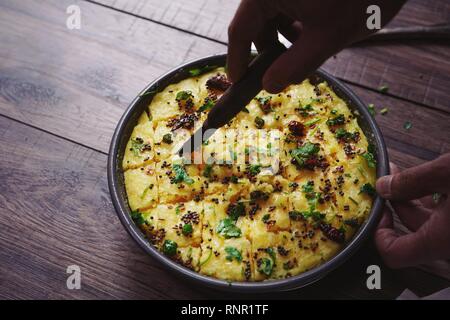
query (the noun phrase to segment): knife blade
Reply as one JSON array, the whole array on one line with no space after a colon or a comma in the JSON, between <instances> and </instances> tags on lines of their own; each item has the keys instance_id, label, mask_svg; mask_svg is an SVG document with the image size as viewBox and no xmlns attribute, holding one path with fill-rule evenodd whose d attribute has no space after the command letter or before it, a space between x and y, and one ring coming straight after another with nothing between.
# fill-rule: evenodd
<instances>
[{"instance_id":1,"label":"knife blade","mask_svg":"<svg viewBox=\"0 0 450 320\"><path fill-rule=\"evenodd\" d=\"M241 79L230 86L212 108L208 114L207 118L200 128L196 130L192 136L184 143L177 153L178 155L189 154L196 150L213 135L215 131L226 124L238 114L262 89L262 79L265 72L270 66L282 53L286 51L286 46L278 42L264 50L251 61L248 67L247 71Z\"/></svg>"}]
</instances>

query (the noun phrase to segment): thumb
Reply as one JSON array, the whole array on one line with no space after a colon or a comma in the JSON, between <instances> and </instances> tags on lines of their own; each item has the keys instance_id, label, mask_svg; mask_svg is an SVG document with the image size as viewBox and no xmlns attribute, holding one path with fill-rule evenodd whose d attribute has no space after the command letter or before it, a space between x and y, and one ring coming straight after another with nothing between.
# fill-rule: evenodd
<instances>
[{"instance_id":1,"label":"thumb","mask_svg":"<svg viewBox=\"0 0 450 320\"><path fill-rule=\"evenodd\" d=\"M379 195L386 199L405 200L416 199L436 192L447 193L450 189L450 165L450 152L434 160L412 168L407 169L399 173L381 177L376 184L376 188Z\"/></svg>"},{"instance_id":2,"label":"thumb","mask_svg":"<svg viewBox=\"0 0 450 320\"><path fill-rule=\"evenodd\" d=\"M336 41L324 36L323 32L309 29L304 29L296 42L284 53L276 60L266 72L263 78L263 88L270 93L277 93L281 91L291 83L298 83L302 81L311 73L319 67L322 63L340 49L335 45Z\"/></svg>"}]
</instances>

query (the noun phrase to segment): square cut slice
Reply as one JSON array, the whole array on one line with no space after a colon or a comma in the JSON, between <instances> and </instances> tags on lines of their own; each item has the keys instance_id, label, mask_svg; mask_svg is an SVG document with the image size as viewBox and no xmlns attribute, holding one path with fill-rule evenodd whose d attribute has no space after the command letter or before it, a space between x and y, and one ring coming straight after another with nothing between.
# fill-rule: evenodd
<instances>
[{"instance_id":1,"label":"square cut slice","mask_svg":"<svg viewBox=\"0 0 450 320\"><path fill-rule=\"evenodd\" d=\"M170 159L182 146L185 141L190 137L191 131L184 129L179 129L172 132L170 127L167 126L168 122L165 121L158 122L154 131L155 154L155 158L158 162L164 160ZM168 142L167 138L170 138L171 142Z\"/></svg>"},{"instance_id":2,"label":"square cut slice","mask_svg":"<svg viewBox=\"0 0 450 320\"><path fill-rule=\"evenodd\" d=\"M176 203L191 200L204 193L204 184L205 178L201 176L200 169L195 165L185 165L174 163L169 160L165 160L156 164L156 173L158 181L158 191L160 203Z\"/></svg>"},{"instance_id":3,"label":"square cut slice","mask_svg":"<svg viewBox=\"0 0 450 320\"><path fill-rule=\"evenodd\" d=\"M156 177L155 167L154 163L149 165L135 169L130 169L124 172L125 185L128 197L128 202L131 210L140 210L153 207L158 203L158 185Z\"/></svg>"},{"instance_id":4,"label":"square cut slice","mask_svg":"<svg viewBox=\"0 0 450 320\"><path fill-rule=\"evenodd\" d=\"M192 100L194 108L200 104L199 93L199 88L198 84L195 79L186 79L176 84L171 84L161 92L156 94L153 99L149 107L149 111L152 117L152 120L157 123L157 122L170 119L178 116L186 112L179 105L176 99L178 93L182 91L186 91L190 92L193 96Z\"/></svg>"},{"instance_id":5,"label":"square cut slice","mask_svg":"<svg viewBox=\"0 0 450 320\"><path fill-rule=\"evenodd\" d=\"M192 246L193 247L199 247L201 242L202 223L203 215L203 205L199 202L190 201L178 204L160 204L156 207L158 218L158 229L164 229L164 240L170 240L176 242L179 248Z\"/></svg>"},{"instance_id":6,"label":"square cut slice","mask_svg":"<svg viewBox=\"0 0 450 320\"><path fill-rule=\"evenodd\" d=\"M194 247L190 246L188 247L179 247L177 250L177 255L175 256L175 260L182 265L190 269L198 272L199 270L199 265L201 254L201 248L199 247Z\"/></svg>"},{"instance_id":7,"label":"square cut slice","mask_svg":"<svg viewBox=\"0 0 450 320\"><path fill-rule=\"evenodd\" d=\"M230 218L226 212L230 203L226 201L221 201L217 203L208 200L204 202L204 224L203 229L202 256L200 260L200 271L202 274L225 279L231 281L248 281L253 280L253 276L251 258L251 246L250 242L242 233L236 237L228 237L221 234L218 228L222 221ZM234 224L236 228L241 229L244 222L244 218L239 218Z\"/></svg>"},{"instance_id":8,"label":"square cut slice","mask_svg":"<svg viewBox=\"0 0 450 320\"><path fill-rule=\"evenodd\" d=\"M122 164L123 169L126 170L132 168L136 168L143 165L148 164L153 161L154 155L154 146L153 135L154 137L153 123L149 121L137 125L134 129L128 142L125 151L124 158Z\"/></svg>"},{"instance_id":9,"label":"square cut slice","mask_svg":"<svg viewBox=\"0 0 450 320\"><path fill-rule=\"evenodd\" d=\"M271 278L284 278L293 274L289 268L288 261L295 259L297 256L295 240L290 232L283 231L275 233L270 232L266 233L256 232L252 234L252 255L255 272L255 280L259 281Z\"/></svg>"}]
</instances>

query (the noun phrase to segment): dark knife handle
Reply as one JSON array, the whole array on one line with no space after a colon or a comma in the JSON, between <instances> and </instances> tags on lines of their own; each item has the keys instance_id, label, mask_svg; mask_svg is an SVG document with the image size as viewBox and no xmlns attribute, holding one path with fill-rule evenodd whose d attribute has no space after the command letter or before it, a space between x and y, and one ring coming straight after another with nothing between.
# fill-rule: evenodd
<instances>
[{"instance_id":1,"label":"dark knife handle","mask_svg":"<svg viewBox=\"0 0 450 320\"><path fill-rule=\"evenodd\" d=\"M266 71L271 65L282 53L286 51L286 47L278 41L277 43L263 51L254 58L249 65L247 71L243 77L229 88L222 96L216 104L210 111L206 120L203 125L203 130L220 128L226 124L238 114L262 89L262 78Z\"/></svg>"}]
</instances>

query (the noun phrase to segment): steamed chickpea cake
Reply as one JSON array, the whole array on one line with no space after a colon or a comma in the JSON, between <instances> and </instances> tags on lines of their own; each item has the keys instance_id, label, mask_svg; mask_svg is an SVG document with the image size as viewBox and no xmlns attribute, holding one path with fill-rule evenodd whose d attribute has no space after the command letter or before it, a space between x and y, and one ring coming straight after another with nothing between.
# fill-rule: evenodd
<instances>
[{"instance_id":1,"label":"steamed chickpea cake","mask_svg":"<svg viewBox=\"0 0 450 320\"><path fill-rule=\"evenodd\" d=\"M200 125L215 102L230 85L222 67L213 70L168 86L154 97L147 111L142 114L130 138L123 159L124 178L133 220L156 248L177 262L202 274L229 281L259 281L293 276L313 268L328 260L338 253L366 219L370 211L374 194L375 170L376 165L374 151L345 102L338 98L325 82L315 85L306 80L300 84L292 85L279 94L272 95L262 91L227 125L216 132L202 148L204 164L189 164L172 154ZM277 170L266 173L276 157ZM261 139L270 135L273 140Z\"/></svg>"}]
</instances>

